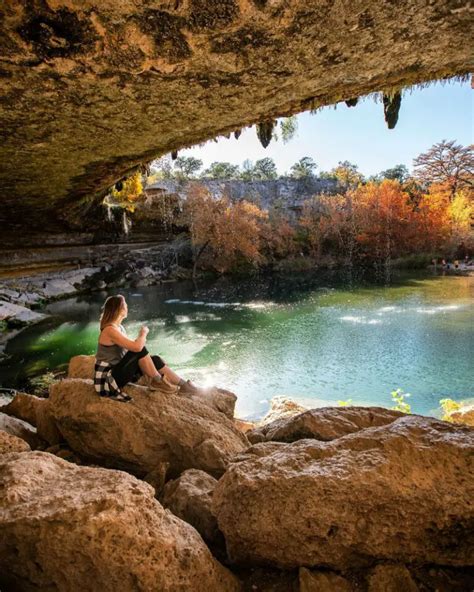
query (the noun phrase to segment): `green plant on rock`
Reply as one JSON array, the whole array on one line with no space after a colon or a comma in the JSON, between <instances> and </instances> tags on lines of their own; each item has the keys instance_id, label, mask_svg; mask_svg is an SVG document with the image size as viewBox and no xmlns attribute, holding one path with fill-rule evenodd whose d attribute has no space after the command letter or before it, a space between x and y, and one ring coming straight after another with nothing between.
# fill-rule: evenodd
<instances>
[{"instance_id":1,"label":"green plant on rock","mask_svg":"<svg viewBox=\"0 0 474 592\"><path fill-rule=\"evenodd\" d=\"M441 419L444 421L453 422L451 415L452 413L461 409L461 404L449 398L446 398L439 401L440 406L443 412Z\"/></svg>"},{"instance_id":2,"label":"green plant on rock","mask_svg":"<svg viewBox=\"0 0 474 592\"><path fill-rule=\"evenodd\" d=\"M352 399L347 399L349 400L338 400L337 403L339 407L343 407L352 406Z\"/></svg>"},{"instance_id":3,"label":"green plant on rock","mask_svg":"<svg viewBox=\"0 0 474 592\"><path fill-rule=\"evenodd\" d=\"M409 393L404 393L402 389L399 388L391 391L391 395L392 401L396 404L391 408L393 409L407 414L411 413L411 405L406 402L405 399L411 396Z\"/></svg>"}]
</instances>

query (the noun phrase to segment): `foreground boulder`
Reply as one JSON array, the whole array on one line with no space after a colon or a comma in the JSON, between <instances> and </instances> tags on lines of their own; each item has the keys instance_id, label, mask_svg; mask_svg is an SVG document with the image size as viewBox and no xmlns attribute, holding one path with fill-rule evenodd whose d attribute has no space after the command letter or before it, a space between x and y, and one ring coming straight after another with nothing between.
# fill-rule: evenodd
<instances>
[{"instance_id":1,"label":"foreground boulder","mask_svg":"<svg viewBox=\"0 0 474 592\"><path fill-rule=\"evenodd\" d=\"M20 438L4 431L0 429L0 455L15 452L22 452L31 451L30 447L27 442Z\"/></svg>"},{"instance_id":2,"label":"foreground boulder","mask_svg":"<svg viewBox=\"0 0 474 592\"><path fill-rule=\"evenodd\" d=\"M201 470L191 469L186 471L178 478L169 482L165 485L161 501L165 508L169 508L175 515L189 523L198 531L206 542L212 545L222 542L222 535L218 530L217 521L211 510L213 492L217 483L216 479Z\"/></svg>"},{"instance_id":3,"label":"foreground boulder","mask_svg":"<svg viewBox=\"0 0 474 592\"><path fill-rule=\"evenodd\" d=\"M216 476L223 473L234 455L243 451L249 445L245 435L236 428L231 420L205 404L189 400L177 395L165 395L151 391L143 387L129 387L125 390L134 397L132 402L122 403L98 397L90 380L66 379L53 385L50 392L49 409L56 426L70 447L81 456L92 459L99 464L126 469L142 476L152 472L165 461L169 463L171 477L189 468L198 468Z\"/></svg>"},{"instance_id":4,"label":"foreground boulder","mask_svg":"<svg viewBox=\"0 0 474 592\"><path fill-rule=\"evenodd\" d=\"M305 438L313 438L324 441L329 441L366 428L386 425L403 416L401 412L378 407L351 407L329 407L313 409L291 416L286 416L256 428L247 433L248 440L253 443L268 441L293 442Z\"/></svg>"},{"instance_id":5,"label":"foreground boulder","mask_svg":"<svg viewBox=\"0 0 474 592\"><path fill-rule=\"evenodd\" d=\"M122 592L141 590L161 592L236 592L240 587L234 577L214 559L197 532L190 526L163 509L153 496L153 488L123 472L77 466L43 452L33 452L0 456L0 522L3 535L0 539L0 585L7 590L38 590Z\"/></svg>"},{"instance_id":6,"label":"foreground boulder","mask_svg":"<svg viewBox=\"0 0 474 592\"><path fill-rule=\"evenodd\" d=\"M198 393L190 395L184 395L189 399L206 404L212 408L225 414L230 418L234 417L235 404L237 399L236 395L229 391L215 387L199 389ZM79 355L71 358L68 368L68 378L93 379L95 359L94 355ZM138 381L138 385L146 386L146 382L143 378Z\"/></svg>"},{"instance_id":7,"label":"foreground boulder","mask_svg":"<svg viewBox=\"0 0 474 592\"><path fill-rule=\"evenodd\" d=\"M213 511L224 534L229 555L234 562L257 562L284 568L322 566L343 570L385 560L404 563L437 564L458 566L471 565L474 555L474 429L418 416L404 416L385 426L369 428L329 442L305 439L289 444L272 442L258 444L240 457L242 461L233 464L218 483L213 496Z\"/></svg>"}]
</instances>

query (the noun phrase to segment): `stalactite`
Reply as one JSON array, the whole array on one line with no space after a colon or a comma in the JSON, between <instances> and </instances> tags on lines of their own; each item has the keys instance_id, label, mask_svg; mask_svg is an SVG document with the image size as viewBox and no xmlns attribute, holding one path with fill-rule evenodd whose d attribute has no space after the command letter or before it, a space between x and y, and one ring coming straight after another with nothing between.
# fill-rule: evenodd
<instances>
[{"instance_id":1,"label":"stalactite","mask_svg":"<svg viewBox=\"0 0 474 592\"><path fill-rule=\"evenodd\" d=\"M395 126L398 120L399 111L401 104L401 92L397 92L392 95L383 95L383 100L385 120L389 129L394 129Z\"/></svg>"},{"instance_id":2,"label":"stalactite","mask_svg":"<svg viewBox=\"0 0 474 592\"><path fill-rule=\"evenodd\" d=\"M268 120L257 124L256 128L257 130L257 135L263 147L266 148L269 144L272 138L273 130L277 122L273 120Z\"/></svg>"},{"instance_id":3,"label":"stalactite","mask_svg":"<svg viewBox=\"0 0 474 592\"><path fill-rule=\"evenodd\" d=\"M345 102L348 107L355 107L357 104L359 99L357 97L346 100Z\"/></svg>"},{"instance_id":4,"label":"stalactite","mask_svg":"<svg viewBox=\"0 0 474 592\"><path fill-rule=\"evenodd\" d=\"M171 156L172 160L176 160L176 159L178 156L178 152L179 151L175 150L171 152Z\"/></svg>"},{"instance_id":5,"label":"stalactite","mask_svg":"<svg viewBox=\"0 0 474 592\"><path fill-rule=\"evenodd\" d=\"M242 130L240 129L234 131L234 135L235 139L238 139L240 136L242 132Z\"/></svg>"},{"instance_id":6,"label":"stalactite","mask_svg":"<svg viewBox=\"0 0 474 592\"><path fill-rule=\"evenodd\" d=\"M123 187L123 181L121 180L116 183L115 184L115 188L117 192L118 192L122 191Z\"/></svg>"}]
</instances>

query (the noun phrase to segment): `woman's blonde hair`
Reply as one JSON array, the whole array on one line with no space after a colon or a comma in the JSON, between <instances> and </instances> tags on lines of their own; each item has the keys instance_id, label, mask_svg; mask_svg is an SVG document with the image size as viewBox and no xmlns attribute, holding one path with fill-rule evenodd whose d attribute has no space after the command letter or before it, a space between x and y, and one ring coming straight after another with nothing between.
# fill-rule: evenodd
<instances>
[{"instance_id":1,"label":"woman's blonde hair","mask_svg":"<svg viewBox=\"0 0 474 592\"><path fill-rule=\"evenodd\" d=\"M106 326L115 322L125 304L125 300L124 296L120 295L115 295L107 298L102 308L102 313L100 317L100 330L102 331Z\"/></svg>"}]
</instances>

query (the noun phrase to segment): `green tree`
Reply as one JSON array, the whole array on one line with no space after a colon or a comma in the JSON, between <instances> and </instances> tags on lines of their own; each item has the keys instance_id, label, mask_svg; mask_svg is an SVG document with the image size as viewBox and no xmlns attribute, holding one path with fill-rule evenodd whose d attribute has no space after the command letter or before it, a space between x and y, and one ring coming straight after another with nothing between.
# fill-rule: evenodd
<instances>
[{"instance_id":1,"label":"green tree","mask_svg":"<svg viewBox=\"0 0 474 592\"><path fill-rule=\"evenodd\" d=\"M338 180L340 184L346 188L354 188L363 182L364 179L362 174L358 170L358 166L348 161L340 161L337 166L331 170L330 175Z\"/></svg>"},{"instance_id":2,"label":"green tree","mask_svg":"<svg viewBox=\"0 0 474 592\"><path fill-rule=\"evenodd\" d=\"M243 162L242 166L242 170L240 174L240 178L245 181L249 181L253 180L254 176L253 177L254 166L251 160L247 159Z\"/></svg>"},{"instance_id":3,"label":"green tree","mask_svg":"<svg viewBox=\"0 0 474 592\"><path fill-rule=\"evenodd\" d=\"M175 161L175 171L174 176L178 179L182 180L186 180L194 177L199 170L202 166L202 161L194 157L177 157Z\"/></svg>"},{"instance_id":4,"label":"green tree","mask_svg":"<svg viewBox=\"0 0 474 592\"><path fill-rule=\"evenodd\" d=\"M219 179L236 179L240 177L240 170L238 165L235 165L228 162L213 162L201 175L202 178Z\"/></svg>"},{"instance_id":5,"label":"green tree","mask_svg":"<svg viewBox=\"0 0 474 592\"><path fill-rule=\"evenodd\" d=\"M280 126L281 136L284 144L285 144L295 137L298 129L298 122L296 116L291 116L280 121Z\"/></svg>"},{"instance_id":6,"label":"green tree","mask_svg":"<svg viewBox=\"0 0 474 592\"><path fill-rule=\"evenodd\" d=\"M408 180L409 176L409 172L407 167L403 164L400 164L381 172L380 175L383 179L395 180L398 181L402 184Z\"/></svg>"},{"instance_id":7,"label":"green tree","mask_svg":"<svg viewBox=\"0 0 474 592\"><path fill-rule=\"evenodd\" d=\"M276 166L272 158L266 156L265 158L257 160L253 168L253 179L260 180L272 180L277 179L278 175L277 171Z\"/></svg>"},{"instance_id":8,"label":"green tree","mask_svg":"<svg viewBox=\"0 0 474 592\"><path fill-rule=\"evenodd\" d=\"M291 167L290 172L290 176L297 179L302 178L314 177L314 172L317 167L316 163L314 161L311 157L306 156L303 157Z\"/></svg>"}]
</instances>

